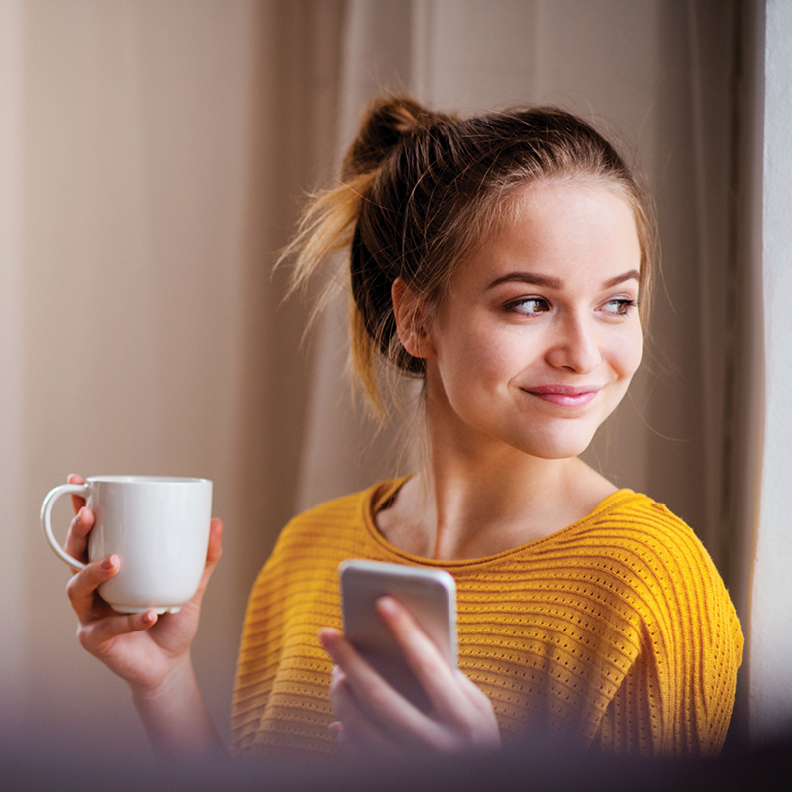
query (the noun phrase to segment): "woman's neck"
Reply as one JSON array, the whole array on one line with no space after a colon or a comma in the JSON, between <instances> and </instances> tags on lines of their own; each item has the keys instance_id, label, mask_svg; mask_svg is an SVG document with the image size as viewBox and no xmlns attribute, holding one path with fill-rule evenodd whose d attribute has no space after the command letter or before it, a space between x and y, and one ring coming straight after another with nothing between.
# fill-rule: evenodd
<instances>
[{"instance_id":1,"label":"woman's neck","mask_svg":"<svg viewBox=\"0 0 792 792\"><path fill-rule=\"evenodd\" d=\"M547 536L585 516L602 500L617 489L613 485L577 458L553 460L539 459L510 448L479 450L476 455L451 453L447 447L429 449L428 463L424 470L406 483L391 506L377 515L377 523L385 538L401 549L423 557L448 560L486 557Z\"/></svg>"}]
</instances>

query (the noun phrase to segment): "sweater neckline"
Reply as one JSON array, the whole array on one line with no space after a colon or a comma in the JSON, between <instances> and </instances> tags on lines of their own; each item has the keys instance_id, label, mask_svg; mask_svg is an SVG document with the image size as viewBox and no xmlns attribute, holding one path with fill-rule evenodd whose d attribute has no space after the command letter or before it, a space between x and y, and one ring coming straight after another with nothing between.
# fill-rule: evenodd
<instances>
[{"instance_id":1,"label":"sweater neckline","mask_svg":"<svg viewBox=\"0 0 792 792\"><path fill-rule=\"evenodd\" d=\"M410 476L379 482L363 492L363 520L368 535L390 556L417 565L447 569L463 569L481 566L520 556L525 556L554 543L567 538L569 534L573 533L600 519L604 513L611 510L629 500L644 497L627 488L620 489L606 497L585 516L562 528L548 535L491 555L477 558L456 560L434 559L416 555L400 549L387 540L377 527L375 514L383 508L385 504L392 501Z\"/></svg>"}]
</instances>

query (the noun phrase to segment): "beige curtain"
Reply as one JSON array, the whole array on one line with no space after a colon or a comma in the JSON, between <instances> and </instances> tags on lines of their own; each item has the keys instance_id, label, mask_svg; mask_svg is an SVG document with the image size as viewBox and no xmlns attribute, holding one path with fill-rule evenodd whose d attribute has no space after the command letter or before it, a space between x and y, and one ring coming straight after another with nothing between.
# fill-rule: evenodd
<instances>
[{"instance_id":1,"label":"beige curtain","mask_svg":"<svg viewBox=\"0 0 792 792\"><path fill-rule=\"evenodd\" d=\"M0 387L1 486L8 547L17 559L3 581L5 601L21 603L4 614L3 679L4 727L16 729L21 715L33 733L87 748L136 753L145 743L123 685L86 656L73 639L74 621L63 593L67 572L38 535L37 510L42 496L70 472L203 475L216 481L215 513L226 520L226 552L210 590L194 657L211 708L225 735L236 650L247 592L284 522L298 509L371 483L394 470L393 432L381 432L352 400L346 374L345 300L339 297L300 345L310 306L296 299L283 303L288 271L271 272L274 257L291 235L305 192L331 182L364 103L384 88L411 91L426 102L467 112L516 103L555 103L579 112L622 141L629 158L639 159L657 199L665 263L643 375L588 457L615 481L663 500L697 529L730 580L738 581L741 558L728 555L744 528L750 495L738 486L743 401L735 389L744 360L730 352L744 320L736 284L744 264L734 252L735 106L737 2L649 0L268 0L13 0L2 6L0 47L2 199L3 377Z\"/></svg>"}]
</instances>

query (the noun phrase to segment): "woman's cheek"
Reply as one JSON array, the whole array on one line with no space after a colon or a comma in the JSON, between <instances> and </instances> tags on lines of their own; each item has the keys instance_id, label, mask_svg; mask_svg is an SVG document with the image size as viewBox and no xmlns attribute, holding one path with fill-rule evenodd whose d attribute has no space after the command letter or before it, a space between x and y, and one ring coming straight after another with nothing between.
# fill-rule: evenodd
<instances>
[{"instance_id":1,"label":"woman's cheek","mask_svg":"<svg viewBox=\"0 0 792 792\"><path fill-rule=\"evenodd\" d=\"M631 377L637 370L641 364L643 353L643 335L640 328L633 334L630 344L624 352L624 357L623 368L627 377Z\"/></svg>"}]
</instances>

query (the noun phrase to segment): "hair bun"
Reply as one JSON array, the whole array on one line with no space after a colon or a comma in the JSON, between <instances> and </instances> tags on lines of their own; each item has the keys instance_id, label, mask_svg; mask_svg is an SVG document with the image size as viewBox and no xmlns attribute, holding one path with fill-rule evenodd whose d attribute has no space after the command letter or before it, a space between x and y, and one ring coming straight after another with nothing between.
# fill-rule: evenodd
<instances>
[{"instance_id":1,"label":"hair bun","mask_svg":"<svg viewBox=\"0 0 792 792\"><path fill-rule=\"evenodd\" d=\"M402 96L386 96L374 101L363 116L356 137L346 153L342 167L342 178L347 179L376 170L379 166L404 138L419 130L425 129L442 119L447 117L431 112L410 97Z\"/></svg>"}]
</instances>

